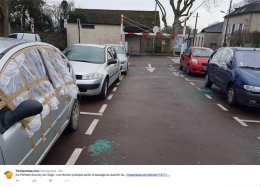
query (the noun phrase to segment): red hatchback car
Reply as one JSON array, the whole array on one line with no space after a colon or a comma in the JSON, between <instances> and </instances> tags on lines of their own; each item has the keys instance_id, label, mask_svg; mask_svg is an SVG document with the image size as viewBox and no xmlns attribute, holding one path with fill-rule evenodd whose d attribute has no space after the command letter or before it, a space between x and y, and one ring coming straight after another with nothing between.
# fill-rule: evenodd
<instances>
[{"instance_id":1,"label":"red hatchback car","mask_svg":"<svg viewBox=\"0 0 260 187\"><path fill-rule=\"evenodd\" d=\"M189 47L191 48L187 48L183 54L181 55L180 64L180 69L183 69L186 73L188 75L192 73L197 74L204 75L209 58L213 52L213 50L209 48L197 47Z\"/></svg>"}]
</instances>

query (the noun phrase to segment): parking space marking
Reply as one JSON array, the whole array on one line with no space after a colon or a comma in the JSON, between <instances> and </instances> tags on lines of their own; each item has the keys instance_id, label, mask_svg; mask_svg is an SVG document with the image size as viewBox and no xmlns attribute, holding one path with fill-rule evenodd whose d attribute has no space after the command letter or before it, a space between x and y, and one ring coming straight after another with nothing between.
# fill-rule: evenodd
<instances>
[{"instance_id":1,"label":"parking space marking","mask_svg":"<svg viewBox=\"0 0 260 187\"><path fill-rule=\"evenodd\" d=\"M184 78L186 76L183 75L179 75Z\"/></svg>"},{"instance_id":2,"label":"parking space marking","mask_svg":"<svg viewBox=\"0 0 260 187\"><path fill-rule=\"evenodd\" d=\"M260 141L260 137L256 137L259 139Z\"/></svg>"},{"instance_id":3,"label":"parking space marking","mask_svg":"<svg viewBox=\"0 0 260 187\"><path fill-rule=\"evenodd\" d=\"M115 92L116 92L117 88L118 87L114 87L112 91Z\"/></svg>"},{"instance_id":4,"label":"parking space marking","mask_svg":"<svg viewBox=\"0 0 260 187\"><path fill-rule=\"evenodd\" d=\"M223 111L227 111L229 110L222 105L221 104L217 104L217 106L219 106Z\"/></svg>"},{"instance_id":5,"label":"parking space marking","mask_svg":"<svg viewBox=\"0 0 260 187\"><path fill-rule=\"evenodd\" d=\"M89 115L98 116L102 116L103 114L102 113L98 113L86 112L80 112L80 114L85 115Z\"/></svg>"},{"instance_id":6,"label":"parking space marking","mask_svg":"<svg viewBox=\"0 0 260 187\"><path fill-rule=\"evenodd\" d=\"M99 109L99 113L102 113L103 114L107 107L107 104L103 104L100 110Z\"/></svg>"},{"instance_id":7,"label":"parking space marking","mask_svg":"<svg viewBox=\"0 0 260 187\"><path fill-rule=\"evenodd\" d=\"M196 85L192 82L189 83L193 86L194 86Z\"/></svg>"},{"instance_id":8,"label":"parking space marking","mask_svg":"<svg viewBox=\"0 0 260 187\"><path fill-rule=\"evenodd\" d=\"M238 123L245 127L248 127L248 125L242 120L237 117L233 117Z\"/></svg>"},{"instance_id":9,"label":"parking space marking","mask_svg":"<svg viewBox=\"0 0 260 187\"><path fill-rule=\"evenodd\" d=\"M210 95L206 94L204 94L208 99L212 99L212 97Z\"/></svg>"},{"instance_id":10,"label":"parking space marking","mask_svg":"<svg viewBox=\"0 0 260 187\"><path fill-rule=\"evenodd\" d=\"M76 162L78 158L83 150L82 148L76 148L70 157L66 164L67 165L74 165Z\"/></svg>"},{"instance_id":11,"label":"parking space marking","mask_svg":"<svg viewBox=\"0 0 260 187\"><path fill-rule=\"evenodd\" d=\"M171 72L174 73L172 74L178 77L180 76L179 73L175 72Z\"/></svg>"},{"instance_id":12,"label":"parking space marking","mask_svg":"<svg viewBox=\"0 0 260 187\"><path fill-rule=\"evenodd\" d=\"M87 130L85 134L88 135L92 135L93 132L95 128L99 121L99 119L94 119L91 124Z\"/></svg>"},{"instance_id":13,"label":"parking space marking","mask_svg":"<svg viewBox=\"0 0 260 187\"><path fill-rule=\"evenodd\" d=\"M110 94L107 99L107 100L111 100L113 96L113 94Z\"/></svg>"},{"instance_id":14,"label":"parking space marking","mask_svg":"<svg viewBox=\"0 0 260 187\"><path fill-rule=\"evenodd\" d=\"M196 88L197 90L201 92L203 90L201 88L197 87Z\"/></svg>"},{"instance_id":15,"label":"parking space marking","mask_svg":"<svg viewBox=\"0 0 260 187\"><path fill-rule=\"evenodd\" d=\"M187 78L184 79L187 81L189 81L189 79Z\"/></svg>"},{"instance_id":16,"label":"parking space marking","mask_svg":"<svg viewBox=\"0 0 260 187\"><path fill-rule=\"evenodd\" d=\"M187 81L196 82L205 82L201 80L192 79L194 80L189 80Z\"/></svg>"},{"instance_id":17,"label":"parking space marking","mask_svg":"<svg viewBox=\"0 0 260 187\"><path fill-rule=\"evenodd\" d=\"M120 82L119 82L115 85L118 86L120 85Z\"/></svg>"},{"instance_id":18,"label":"parking space marking","mask_svg":"<svg viewBox=\"0 0 260 187\"><path fill-rule=\"evenodd\" d=\"M248 123L260 123L260 121L254 120L243 120L243 122Z\"/></svg>"}]
</instances>

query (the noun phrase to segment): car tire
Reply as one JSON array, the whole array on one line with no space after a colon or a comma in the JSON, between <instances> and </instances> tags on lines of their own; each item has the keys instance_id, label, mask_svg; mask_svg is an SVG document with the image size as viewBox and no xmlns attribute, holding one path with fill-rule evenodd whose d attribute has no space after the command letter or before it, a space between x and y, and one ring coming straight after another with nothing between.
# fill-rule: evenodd
<instances>
[{"instance_id":1,"label":"car tire","mask_svg":"<svg viewBox=\"0 0 260 187\"><path fill-rule=\"evenodd\" d=\"M189 75L190 75L190 70L189 63L186 68L186 74Z\"/></svg>"},{"instance_id":2,"label":"car tire","mask_svg":"<svg viewBox=\"0 0 260 187\"><path fill-rule=\"evenodd\" d=\"M106 99L108 88L108 80L106 79L103 84L101 92L99 95L100 99L104 99L102 100Z\"/></svg>"},{"instance_id":3,"label":"car tire","mask_svg":"<svg viewBox=\"0 0 260 187\"><path fill-rule=\"evenodd\" d=\"M67 127L67 129L71 132L72 132L76 131L79 125L79 118L80 114L79 101L76 99L74 102L72 109L69 123Z\"/></svg>"},{"instance_id":4,"label":"car tire","mask_svg":"<svg viewBox=\"0 0 260 187\"><path fill-rule=\"evenodd\" d=\"M207 72L205 76L205 82L204 80L205 86L205 87L210 88L212 87L212 83L208 74Z\"/></svg>"},{"instance_id":5,"label":"car tire","mask_svg":"<svg viewBox=\"0 0 260 187\"><path fill-rule=\"evenodd\" d=\"M181 65L181 61L180 64L179 69L182 70L183 68L182 63Z\"/></svg>"},{"instance_id":6,"label":"car tire","mask_svg":"<svg viewBox=\"0 0 260 187\"><path fill-rule=\"evenodd\" d=\"M236 94L235 89L233 85L231 85L228 87L227 94L226 98L229 105L233 106L237 104L236 98Z\"/></svg>"},{"instance_id":7,"label":"car tire","mask_svg":"<svg viewBox=\"0 0 260 187\"><path fill-rule=\"evenodd\" d=\"M122 72L123 71L119 70L120 71L117 79L116 78L116 82L120 82L121 76L122 76Z\"/></svg>"}]
</instances>

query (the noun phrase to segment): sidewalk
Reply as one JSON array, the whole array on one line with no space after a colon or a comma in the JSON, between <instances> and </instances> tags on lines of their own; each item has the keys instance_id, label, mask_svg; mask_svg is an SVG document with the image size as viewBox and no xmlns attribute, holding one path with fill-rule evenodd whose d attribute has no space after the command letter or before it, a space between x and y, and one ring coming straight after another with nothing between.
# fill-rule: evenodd
<instances>
[{"instance_id":1,"label":"sidewalk","mask_svg":"<svg viewBox=\"0 0 260 187\"><path fill-rule=\"evenodd\" d=\"M175 64L179 64L180 62L180 57L169 57L171 56L167 57L175 63Z\"/></svg>"}]
</instances>

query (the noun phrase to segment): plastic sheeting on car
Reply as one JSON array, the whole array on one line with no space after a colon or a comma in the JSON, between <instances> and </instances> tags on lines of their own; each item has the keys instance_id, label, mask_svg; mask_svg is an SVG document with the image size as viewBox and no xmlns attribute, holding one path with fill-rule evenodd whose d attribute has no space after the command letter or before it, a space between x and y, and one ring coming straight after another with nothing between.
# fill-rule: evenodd
<instances>
[{"instance_id":1,"label":"plastic sheeting on car","mask_svg":"<svg viewBox=\"0 0 260 187\"><path fill-rule=\"evenodd\" d=\"M2 108L6 106L11 110L15 110L16 107L22 102L29 99L33 99L39 101L43 106L43 110L41 114L23 120L22 122L26 129L27 134L31 138L41 127L42 120L50 113L50 110L57 110L58 108L59 102L56 96L55 97L56 93L52 85L49 81L47 77L44 65L38 52L35 48L31 48L22 51L12 57L5 65L2 70L0 74L0 99L6 104L2 106Z\"/></svg>"},{"instance_id":2,"label":"plastic sheeting on car","mask_svg":"<svg viewBox=\"0 0 260 187\"><path fill-rule=\"evenodd\" d=\"M67 65L68 61L64 59L63 59L62 55L49 48L42 48L41 51L43 55L46 62L47 68L55 88L59 95L69 95L73 98L77 98L78 90L77 92L78 89L69 71L68 70Z\"/></svg>"}]
</instances>

